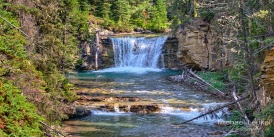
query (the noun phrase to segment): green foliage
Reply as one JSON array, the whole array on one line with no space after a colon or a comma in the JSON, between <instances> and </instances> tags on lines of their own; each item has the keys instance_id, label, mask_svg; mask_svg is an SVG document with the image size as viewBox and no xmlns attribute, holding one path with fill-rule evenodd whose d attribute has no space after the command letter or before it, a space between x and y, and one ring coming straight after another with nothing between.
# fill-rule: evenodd
<instances>
[{"instance_id":1,"label":"green foliage","mask_svg":"<svg viewBox=\"0 0 274 137\"><path fill-rule=\"evenodd\" d=\"M228 119L231 121L237 121L235 122L239 121L243 121L243 117L241 113L242 112L240 112L237 110L233 110L232 113L231 117ZM233 124L229 126L231 126L231 128L240 128L244 126L245 125L237 124Z\"/></svg>"},{"instance_id":2,"label":"green foliage","mask_svg":"<svg viewBox=\"0 0 274 137\"><path fill-rule=\"evenodd\" d=\"M117 24L116 23L117 27L113 30L116 31L127 32L131 32L132 30L130 22L131 17L131 13L130 10L131 6L129 4L128 0L114 0L113 3L112 8L111 6L112 12L111 17Z\"/></svg>"},{"instance_id":3,"label":"green foliage","mask_svg":"<svg viewBox=\"0 0 274 137\"><path fill-rule=\"evenodd\" d=\"M266 128L265 133L265 137L273 137L274 135L274 126L270 126Z\"/></svg>"},{"instance_id":4,"label":"green foliage","mask_svg":"<svg viewBox=\"0 0 274 137\"><path fill-rule=\"evenodd\" d=\"M231 121L230 125L229 126L230 129L234 129L234 130L238 131L238 132L230 134L228 137L239 137L246 136L248 135L250 131L249 130L246 126L244 122L244 119L240 111L237 110L233 110L232 113L231 118L230 116L229 121Z\"/></svg>"},{"instance_id":5,"label":"green foliage","mask_svg":"<svg viewBox=\"0 0 274 137\"><path fill-rule=\"evenodd\" d=\"M188 21L194 17L196 17L196 11L195 0L169 0L168 2L169 4L167 9L169 14L169 20L173 21L172 22L172 28L176 28L179 25L184 23Z\"/></svg>"},{"instance_id":6,"label":"green foliage","mask_svg":"<svg viewBox=\"0 0 274 137\"><path fill-rule=\"evenodd\" d=\"M222 73L216 72L197 72L197 76L198 75L213 86L214 87L220 90L224 90L226 87L225 83L223 81L223 77Z\"/></svg>"},{"instance_id":7,"label":"green foliage","mask_svg":"<svg viewBox=\"0 0 274 137\"><path fill-rule=\"evenodd\" d=\"M151 15L151 20L149 24L148 25L150 30L158 31L162 32L166 30L165 29L169 28L168 27L167 21L168 23L167 14L167 10L166 1L164 0L155 0L153 8L152 8L150 13Z\"/></svg>"},{"instance_id":8,"label":"green foliage","mask_svg":"<svg viewBox=\"0 0 274 137\"><path fill-rule=\"evenodd\" d=\"M19 30L14 29L10 24L5 21L1 19L0 20L0 25L1 23L0 32L0 53L4 53L8 55L17 57L26 58L26 53L24 49L25 40L23 36L17 31ZM3 10L0 10L0 15L4 18L8 20L13 24L17 26L19 26L19 23L11 13ZM0 9L2 9L4 5L0 3Z\"/></svg>"},{"instance_id":9,"label":"green foliage","mask_svg":"<svg viewBox=\"0 0 274 137\"><path fill-rule=\"evenodd\" d=\"M131 23L137 27L140 27L146 29L148 28L148 23L150 19L149 13L150 7L151 9L150 4L151 3L147 0L145 0L139 3L137 2L129 4L132 5L137 5L131 7L132 11L131 19ZM131 2L133 2L132 0Z\"/></svg>"},{"instance_id":10,"label":"green foliage","mask_svg":"<svg viewBox=\"0 0 274 137\"><path fill-rule=\"evenodd\" d=\"M4 1L0 1L0 15L17 27L20 28L17 14L22 13L35 17L35 20L31 20L33 24L37 24L37 28L34 28L28 31L38 31L37 35L33 38L28 38L28 40L32 39L35 44L34 50L30 53L25 52L25 46L29 44L19 31L2 19L0 19L0 85L1 89L0 98L0 126L5 126L0 128L0 136L41 136L41 131L39 121L43 120L41 116L45 117L47 121L57 123L62 119L67 117L64 112L67 104L75 100L75 95L69 91L72 87L63 75L67 69L72 68L78 55L77 44L82 40L89 38L87 20L88 16L87 7L79 7L84 4L76 0L62 1L55 1L47 2L41 1L37 2L37 8L33 8L27 7L22 4L18 5L14 3L8 3ZM35 109L34 105L36 106L37 110Z\"/></svg>"},{"instance_id":11,"label":"green foliage","mask_svg":"<svg viewBox=\"0 0 274 137\"><path fill-rule=\"evenodd\" d=\"M264 125L266 126L265 135L267 137L273 137L274 135L274 121L273 123L274 115L274 101L273 101L270 103L264 108L263 109L261 113L256 115L256 117L260 118L262 121L266 121L264 122L270 124L268 125Z\"/></svg>"},{"instance_id":12,"label":"green foliage","mask_svg":"<svg viewBox=\"0 0 274 137\"><path fill-rule=\"evenodd\" d=\"M0 136L4 137L7 136L41 136L43 132L40 130L41 126L39 122L43 120L43 118L36 113L36 110L34 105L28 102L24 96L22 96L20 90L9 81L7 81L3 84L1 80L0 82Z\"/></svg>"},{"instance_id":13,"label":"green foliage","mask_svg":"<svg viewBox=\"0 0 274 137\"><path fill-rule=\"evenodd\" d=\"M200 13L200 17L208 21L211 21L214 17L215 13L212 11L208 9L204 10L202 10L198 13Z\"/></svg>"},{"instance_id":14,"label":"green foliage","mask_svg":"<svg viewBox=\"0 0 274 137\"><path fill-rule=\"evenodd\" d=\"M95 7L95 13L91 13L95 15L98 17L102 18L105 22L101 24L104 28L112 30L118 32L131 32L134 28L138 28L148 29L152 30L156 32L161 32L165 31L168 27L167 10L167 4L166 0L142 0L144 1L137 0L133 1L127 0L105 0L99 1L100 0L92 2L90 6L91 7Z\"/></svg>"},{"instance_id":15,"label":"green foliage","mask_svg":"<svg viewBox=\"0 0 274 137\"><path fill-rule=\"evenodd\" d=\"M227 68L223 71L228 75L228 78L229 82L233 83L237 88L239 92L245 92L249 81L248 82L248 77L247 66L248 68L247 62L246 64L243 60L239 60L234 63L234 64L231 68ZM243 58L239 56L238 59Z\"/></svg>"}]
</instances>

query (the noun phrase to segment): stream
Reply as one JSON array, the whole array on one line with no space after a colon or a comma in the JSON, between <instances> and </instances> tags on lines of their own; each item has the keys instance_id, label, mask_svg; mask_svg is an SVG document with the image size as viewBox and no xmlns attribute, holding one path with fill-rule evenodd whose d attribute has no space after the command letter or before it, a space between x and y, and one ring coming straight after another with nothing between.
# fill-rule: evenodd
<instances>
[{"instance_id":1,"label":"stream","mask_svg":"<svg viewBox=\"0 0 274 137\"><path fill-rule=\"evenodd\" d=\"M223 103L212 97L208 94L190 89L179 84L175 84L165 79L169 76L181 74L179 70L147 70L147 72L136 71L134 74L130 68L128 73L123 73L126 71L116 72L112 72L111 69L103 71L92 72L90 71L69 75L71 83L75 83L81 89L80 92L85 95L103 99L99 100L87 101L82 102L78 100L78 105L82 105L90 108L92 114L89 116L77 119L66 120L62 123L71 136L80 137L108 137L131 136L141 137L160 136L214 136L212 134L225 130L221 127L217 126L213 124L224 119L222 116L224 112L218 112L216 116L209 116L195 120L194 121L184 125L180 125L181 122L193 118L209 108L223 104ZM130 109L131 106L159 106L159 110L149 113L138 111L136 113L125 110L125 108ZM114 97L122 97L120 98L133 97L139 100L128 101L126 100L115 100Z\"/></svg>"},{"instance_id":2,"label":"stream","mask_svg":"<svg viewBox=\"0 0 274 137\"><path fill-rule=\"evenodd\" d=\"M228 112L226 109L188 123L183 125L181 123L186 120L193 118L208 110L225 103L208 94L168 80L167 77L181 74L181 70L173 70L163 69L164 65L159 59L161 46L159 44L163 43L166 38L147 40L143 38L139 39L129 38L122 39L114 39L113 42L115 54L115 67L94 71L86 71L69 74L67 77L71 83L76 85L79 89L75 91L80 97L76 102L76 105L84 107L91 111L91 115L85 117L66 120L62 124L63 129L70 137L165 137L192 137L223 136L226 132L226 128L216 125L217 123L226 119ZM132 47L137 45L141 47ZM158 45L154 46L153 42ZM149 48L145 47L149 44ZM153 46L157 48L151 48Z\"/></svg>"}]
</instances>

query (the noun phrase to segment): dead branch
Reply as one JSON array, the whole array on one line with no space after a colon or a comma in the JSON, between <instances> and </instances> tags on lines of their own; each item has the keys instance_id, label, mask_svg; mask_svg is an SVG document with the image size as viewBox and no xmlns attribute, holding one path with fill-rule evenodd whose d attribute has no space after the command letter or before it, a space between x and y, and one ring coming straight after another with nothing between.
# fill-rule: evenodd
<instances>
[{"instance_id":1,"label":"dead branch","mask_svg":"<svg viewBox=\"0 0 274 137\"><path fill-rule=\"evenodd\" d=\"M237 101L238 108L239 106L240 111L244 117L246 122L249 123L250 122L243 109L240 103L238 102ZM235 101L239 99L238 98L236 95L236 88L234 85L233 90L233 96L235 100Z\"/></svg>"},{"instance_id":2,"label":"dead branch","mask_svg":"<svg viewBox=\"0 0 274 137\"><path fill-rule=\"evenodd\" d=\"M19 31L24 35L29 38L29 36L23 31L19 28L17 27L7 20L0 15L0 18L6 22Z\"/></svg>"},{"instance_id":3,"label":"dead branch","mask_svg":"<svg viewBox=\"0 0 274 137\"><path fill-rule=\"evenodd\" d=\"M212 113L219 110L223 108L234 104L245 99L249 97L249 95L245 96L239 99L232 102L230 102L224 105L213 110L211 110L194 118L191 119L181 123L182 124L184 124L194 120L202 117Z\"/></svg>"}]
</instances>

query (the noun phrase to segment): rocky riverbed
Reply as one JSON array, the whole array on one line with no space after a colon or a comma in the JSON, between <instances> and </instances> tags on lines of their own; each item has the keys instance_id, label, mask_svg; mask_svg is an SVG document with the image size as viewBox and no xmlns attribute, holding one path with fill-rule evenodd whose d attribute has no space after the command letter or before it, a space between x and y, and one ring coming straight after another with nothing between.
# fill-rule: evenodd
<instances>
[{"instance_id":1,"label":"rocky riverbed","mask_svg":"<svg viewBox=\"0 0 274 137\"><path fill-rule=\"evenodd\" d=\"M162 70L158 72L133 73L95 72L88 72L73 74L69 76L71 82L80 88L75 91L79 97L76 103L76 106L90 110L91 114L85 117L75 119L71 119L63 122L63 127L69 136L224 136L227 132L224 127L216 126L213 124L224 119L222 116L223 112L218 112L216 116L212 120L210 116L199 119L184 125L180 125L180 123L188 119L192 118L213 107L223 104L223 102L203 92L187 88L183 85L169 81L166 78L171 75L177 75L181 73L180 71Z\"/></svg>"}]
</instances>

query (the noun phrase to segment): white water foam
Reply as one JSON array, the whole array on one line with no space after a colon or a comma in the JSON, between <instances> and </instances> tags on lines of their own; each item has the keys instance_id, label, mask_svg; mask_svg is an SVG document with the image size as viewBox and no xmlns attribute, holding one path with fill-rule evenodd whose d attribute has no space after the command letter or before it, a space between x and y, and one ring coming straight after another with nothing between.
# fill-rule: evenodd
<instances>
[{"instance_id":1,"label":"white water foam","mask_svg":"<svg viewBox=\"0 0 274 137\"><path fill-rule=\"evenodd\" d=\"M100 70L94 71L92 72L103 73L111 72L120 73L127 73L142 74L150 72L160 72L164 70L162 69L156 68L152 68L144 67L146 68L137 67L133 67L127 66L129 67L122 67L108 68Z\"/></svg>"},{"instance_id":2,"label":"white water foam","mask_svg":"<svg viewBox=\"0 0 274 137\"><path fill-rule=\"evenodd\" d=\"M161 109L160 114L174 115L180 117L181 117L186 120L188 120L196 117L202 114L202 112L203 112L209 108L212 107L219 105L221 105L224 103L204 103L206 104L202 104L203 108L191 108L191 106L189 111L184 111L178 108L174 108L169 106L162 106ZM224 121L223 117L222 119L223 112L221 111L218 112L214 114L216 114L215 118L210 117L210 115L207 115L201 118L192 121L195 123L200 123L198 124L205 123L214 124L216 122ZM227 111L227 108L224 108L225 113L229 113Z\"/></svg>"},{"instance_id":3,"label":"white water foam","mask_svg":"<svg viewBox=\"0 0 274 137\"><path fill-rule=\"evenodd\" d=\"M105 111L94 109L95 110L91 110L92 115L97 115L110 116L114 116L125 115L129 115L132 113L120 112L113 112Z\"/></svg>"},{"instance_id":4,"label":"white water foam","mask_svg":"<svg viewBox=\"0 0 274 137\"><path fill-rule=\"evenodd\" d=\"M159 68L158 64L159 65L163 65L158 62L160 56L162 52L162 48L167 38L168 37L163 37L147 38L143 37L139 38L131 37L124 37L122 38L111 38L112 44L113 45L114 57L115 67L127 67L148 68ZM161 60L163 64L163 59L161 59Z\"/></svg>"}]
</instances>

